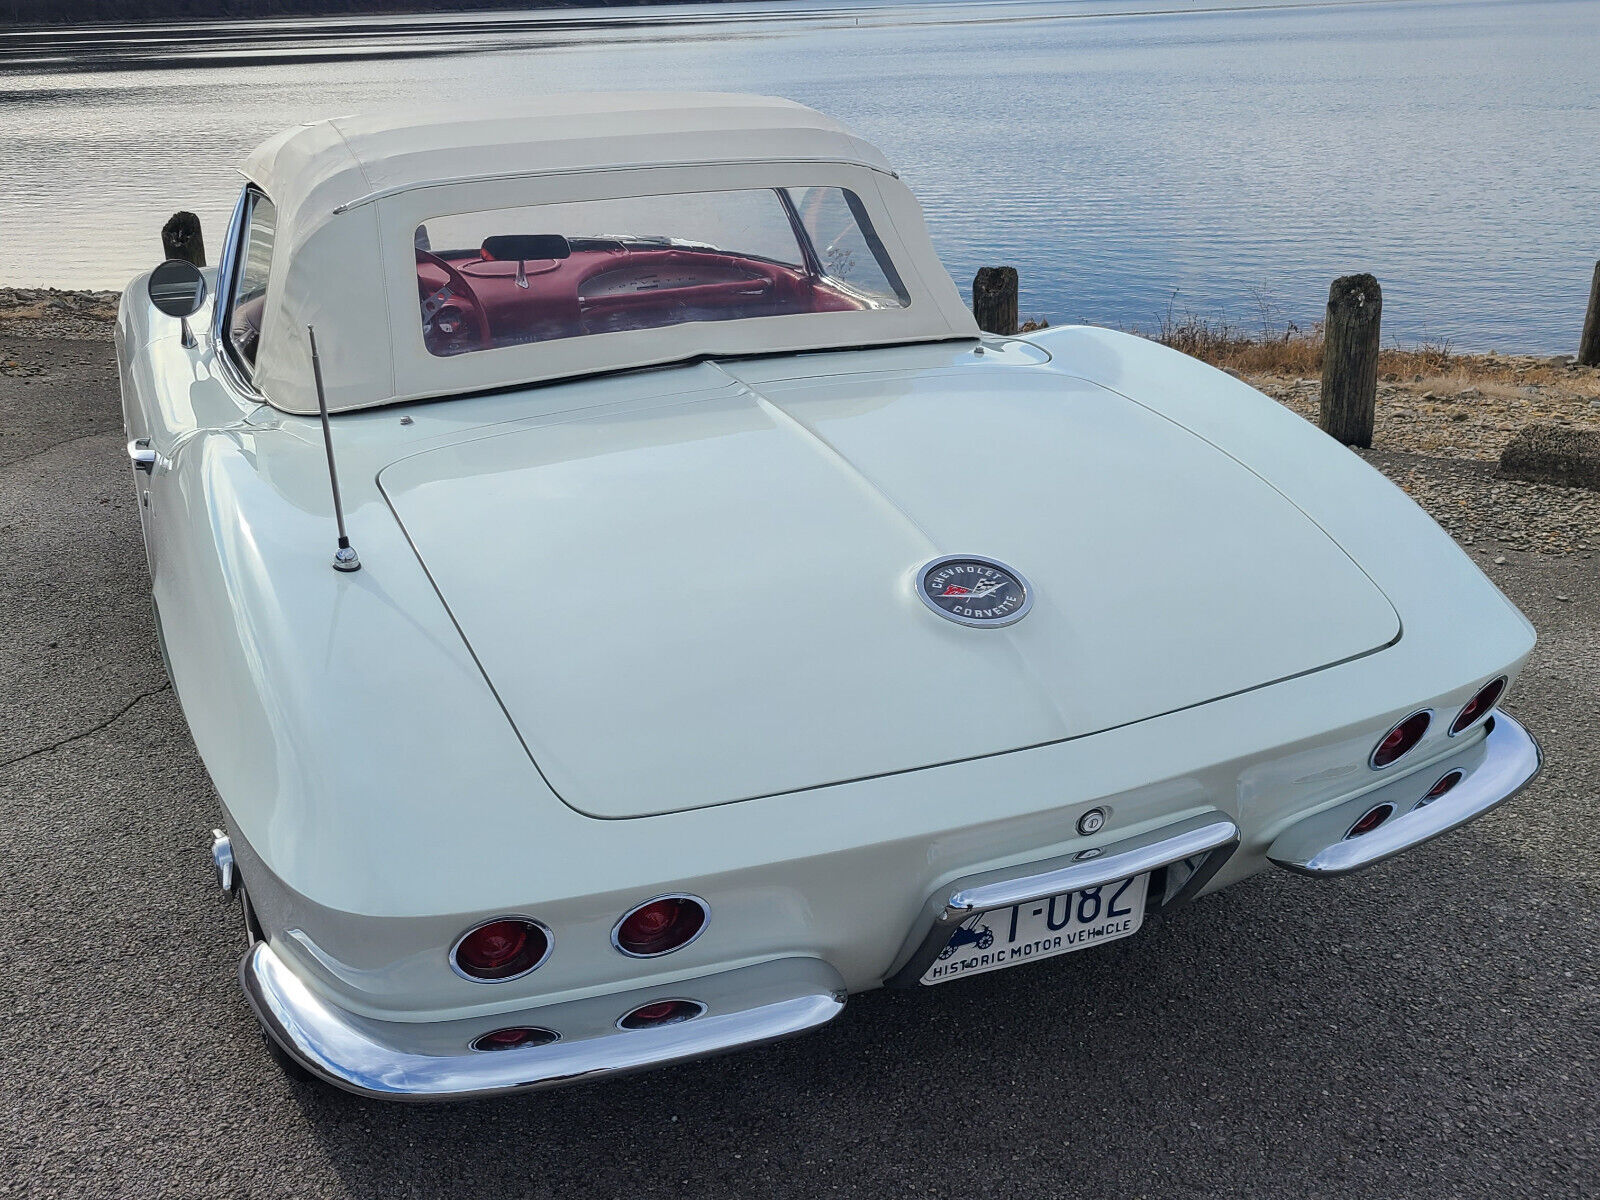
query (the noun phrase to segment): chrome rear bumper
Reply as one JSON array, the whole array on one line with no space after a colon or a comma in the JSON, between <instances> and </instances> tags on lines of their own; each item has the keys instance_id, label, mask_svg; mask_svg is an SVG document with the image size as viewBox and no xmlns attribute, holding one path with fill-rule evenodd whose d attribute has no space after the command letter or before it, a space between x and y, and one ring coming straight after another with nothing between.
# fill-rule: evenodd
<instances>
[{"instance_id":1,"label":"chrome rear bumper","mask_svg":"<svg viewBox=\"0 0 1600 1200\"><path fill-rule=\"evenodd\" d=\"M1369 867L1471 821L1515 795L1537 775L1543 762L1537 742L1519 722L1499 711L1487 723L1485 736L1471 747L1436 764L1432 771L1416 772L1292 825L1272 843L1267 856L1274 864L1294 872L1316 876L1336 876ZM1371 831L1352 838L1348 832L1362 815L1381 804L1392 804L1395 814ZM1452 771L1462 771L1460 782L1436 800L1424 800L1433 785Z\"/></svg>"},{"instance_id":2,"label":"chrome rear bumper","mask_svg":"<svg viewBox=\"0 0 1600 1200\"><path fill-rule=\"evenodd\" d=\"M464 1099L523 1090L534 1090L678 1063L783 1039L823 1025L843 1011L845 984L831 967L817 959L786 959L738 969L692 981L464 1021L423 1024L377 1021L352 1015L318 996L290 969L268 942L257 942L242 960L240 973L245 992L269 1036L315 1075L344 1089L373 1098L416 1101ZM617 1029L616 1019L638 1005L665 998L691 998L707 1006L702 1015L681 1023L634 1030ZM474 1038L493 1029L523 1025L553 1029L562 1039L545 1045L481 1052L467 1049Z\"/></svg>"},{"instance_id":3,"label":"chrome rear bumper","mask_svg":"<svg viewBox=\"0 0 1600 1200\"><path fill-rule=\"evenodd\" d=\"M413 1101L462 1099L555 1086L682 1062L779 1040L816 1028L838 1016L845 1004L845 983L835 968L815 958L789 958L709 975L702 978L466 1020L435 1022L381 1021L349 1014L308 987L268 942L257 942L240 964L243 988L269 1036L312 1073L346 1090L376 1098ZM1478 817L1522 790L1539 772L1542 757L1534 738L1514 719L1499 712L1485 725L1484 736L1426 770L1413 772L1288 826L1271 844L1266 856L1279 867L1314 876L1336 876L1374 865ZM1102 848L1093 857L1075 856L958 879L929 897L922 917L886 985L914 985L955 927L972 914L1147 872L1162 872L1149 904L1156 909L1180 903L1201 892L1241 843L1240 829L1220 812L1208 812ZM669 998L692 999L706 1006L701 1015L678 1024L635 1030L618 1029L616 1019L638 1005ZM560 1041L487 1053L468 1049L474 1038L498 1028L526 1025L554 1030ZM1357 819L1379 804L1392 804L1395 814L1366 835L1346 836ZM1455 770L1463 774L1455 786L1434 800L1422 802L1436 781Z\"/></svg>"}]
</instances>

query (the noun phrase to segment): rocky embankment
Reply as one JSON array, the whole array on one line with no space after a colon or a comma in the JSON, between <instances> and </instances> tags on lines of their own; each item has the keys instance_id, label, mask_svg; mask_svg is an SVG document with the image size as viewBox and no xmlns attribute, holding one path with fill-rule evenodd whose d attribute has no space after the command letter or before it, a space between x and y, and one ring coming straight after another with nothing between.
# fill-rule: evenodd
<instances>
[{"instance_id":1,"label":"rocky embankment","mask_svg":"<svg viewBox=\"0 0 1600 1200\"><path fill-rule=\"evenodd\" d=\"M1580 367L1568 356L1452 355L1447 368L1427 376L1386 374L1379 384L1372 461L1424 505L1441 524L1478 553L1492 553L1478 543L1491 540L1496 554L1503 549L1589 556L1600 550L1600 492L1485 476L1519 432L1531 425L1600 435L1600 369ZM118 293L0 287L0 334L37 339L110 340ZM1315 378L1261 374L1245 376L1247 381L1313 423L1317 418L1320 382ZM0 352L0 374L29 377L49 373L49 355ZM1420 469L1412 455L1461 464L1459 470Z\"/></svg>"},{"instance_id":2,"label":"rocky embankment","mask_svg":"<svg viewBox=\"0 0 1600 1200\"><path fill-rule=\"evenodd\" d=\"M72 291L49 288L0 288L0 335L97 340L110 340L120 294L112 291Z\"/></svg>"},{"instance_id":3,"label":"rocky embankment","mask_svg":"<svg viewBox=\"0 0 1600 1200\"><path fill-rule=\"evenodd\" d=\"M1392 373L1379 380L1373 448L1472 463L1498 464L1505 448L1529 425L1600 432L1600 369L1580 367L1569 357L1488 355L1457 356L1446 373L1399 378ZM1465 544L1471 546L1488 529L1502 548L1588 555L1600 549L1600 492L1506 479L1496 479L1486 496L1481 479L1450 472L1419 472L1384 463L1387 473ZM1314 423L1318 418L1320 379L1264 375L1247 377L1248 382Z\"/></svg>"},{"instance_id":4,"label":"rocky embankment","mask_svg":"<svg viewBox=\"0 0 1600 1200\"><path fill-rule=\"evenodd\" d=\"M1492 355L1458 356L1450 373L1401 379L1391 373L1380 380L1377 399L1375 445L1433 456L1497 460L1516 433L1531 422L1600 430L1600 369L1580 367L1570 356L1543 357ZM1264 375L1249 377L1249 383L1315 422L1320 401L1320 379Z\"/></svg>"}]
</instances>

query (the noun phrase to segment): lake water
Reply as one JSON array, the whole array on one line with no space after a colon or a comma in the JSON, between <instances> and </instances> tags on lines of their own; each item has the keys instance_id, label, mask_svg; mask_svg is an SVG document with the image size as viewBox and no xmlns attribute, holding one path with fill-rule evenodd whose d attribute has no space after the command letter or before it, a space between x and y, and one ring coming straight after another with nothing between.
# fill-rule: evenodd
<instances>
[{"instance_id":1,"label":"lake water","mask_svg":"<svg viewBox=\"0 0 1600 1200\"><path fill-rule=\"evenodd\" d=\"M1334 275L1370 269L1384 284L1386 335L1397 340L1448 339L1458 348L1573 351L1600 241L1600 4L1590 0L1485 0L1295 3L1236 0L1026 0L998 3L777 2L327 21L286 20L0 34L0 284L115 288L159 258L159 226L176 207L200 213L213 256L239 183L235 164L260 139L301 120L404 104L469 114L521 95L616 88L719 89L785 95L839 117L884 149L923 201L940 254L963 289L981 264L1013 264L1021 270L1023 315L1151 329L1171 306L1254 325L1316 321Z\"/></svg>"}]
</instances>

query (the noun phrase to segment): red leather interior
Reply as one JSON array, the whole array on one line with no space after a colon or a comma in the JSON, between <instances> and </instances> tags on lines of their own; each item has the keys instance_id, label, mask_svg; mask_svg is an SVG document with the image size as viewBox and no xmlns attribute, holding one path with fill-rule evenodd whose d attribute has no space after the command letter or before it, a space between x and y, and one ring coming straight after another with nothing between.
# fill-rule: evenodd
<instances>
[{"instance_id":1,"label":"red leather interior","mask_svg":"<svg viewBox=\"0 0 1600 1200\"><path fill-rule=\"evenodd\" d=\"M431 353L445 355L492 347L697 321L861 309L865 305L796 269L757 258L674 247L628 247L618 242L614 247L574 249L569 258L526 261L520 264L484 258L481 251L418 252L418 290L425 300L448 287L451 293L426 336ZM440 264L448 263L458 277L454 282ZM458 295L460 281L465 281L471 295ZM487 321L487 343L481 335L482 322Z\"/></svg>"}]
</instances>

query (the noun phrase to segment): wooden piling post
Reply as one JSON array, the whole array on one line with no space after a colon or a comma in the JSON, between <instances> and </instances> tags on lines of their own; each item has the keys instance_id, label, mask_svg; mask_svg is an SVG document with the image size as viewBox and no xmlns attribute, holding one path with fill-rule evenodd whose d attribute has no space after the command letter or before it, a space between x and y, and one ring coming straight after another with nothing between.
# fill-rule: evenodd
<instances>
[{"instance_id":1,"label":"wooden piling post","mask_svg":"<svg viewBox=\"0 0 1600 1200\"><path fill-rule=\"evenodd\" d=\"M1320 421L1322 429L1345 445L1371 447L1374 427L1382 300L1381 287L1371 274L1359 274L1338 278L1332 284L1327 305L1322 370Z\"/></svg>"},{"instance_id":2,"label":"wooden piling post","mask_svg":"<svg viewBox=\"0 0 1600 1200\"><path fill-rule=\"evenodd\" d=\"M1018 302L1019 286L1018 271L1012 267L980 267L972 284L973 312L980 329L986 332L1009 336L1018 332L1019 312Z\"/></svg>"},{"instance_id":3,"label":"wooden piling post","mask_svg":"<svg viewBox=\"0 0 1600 1200\"><path fill-rule=\"evenodd\" d=\"M1578 363L1587 366L1600 366L1600 262L1596 262L1587 310L1577 356Z\"/></svg>"},{"instance_id":4,"label":"wooden piling post","mask_svg":"<svg viewBox=\"0 0 1600 1200\"><path fill-rule=\"evenodd\" d=\"M206 259L201 227L198 217L191 212L180 211L175 213L162 228L162 244L165 257L187 260L197 267L205 267Z\"/></svg>"}]
</instances>

